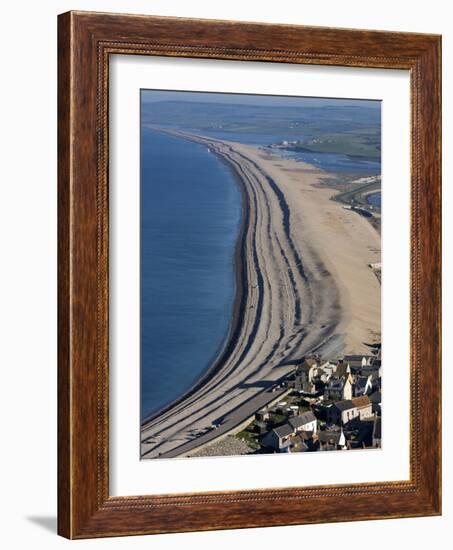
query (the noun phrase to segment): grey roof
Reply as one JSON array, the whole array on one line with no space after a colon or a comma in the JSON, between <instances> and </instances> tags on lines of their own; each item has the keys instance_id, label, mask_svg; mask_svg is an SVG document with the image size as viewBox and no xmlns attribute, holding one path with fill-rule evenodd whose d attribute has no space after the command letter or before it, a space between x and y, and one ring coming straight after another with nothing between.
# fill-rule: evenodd
<instances>
[{"instance_id":1,"label":"grey roof","mask_svg":"<svg viewBox=\"0 0 453 550\"><path fill-rule=\"evenodd\" d=\"M380 368L380 365L377 365L376 362L374 362L370 365L366 365L362 367L360 367L360 372L361 370L362 375L368 375L373 373L374 372L378 372Z\"/></svg>"},{"instance_id":2,"label":"grey roof","mask_svg":"<svg viewBox=\"0 0 453 550\"><path fill-rule=\"evenodd\" d=\"M352 400L344 400L342 401L337 402L332 406L334 406L343 412L343 411L355 408L355 406Z\"/></svg>"},{"instance_id":3,"label":"grey roof","mask_svg":"<svg viewBox=\"0 0 453 550\"><path fill-rule=\"evenodd\" d=\"M292 434L294 430L293 429L288 423L278 427L273 430L279 438L286 437Z\"/></svg>"},{"instance_id":4,"label":"grey roof","mask_svg":"<svg viewBox=\"0 0 453 550\"><path fill-rule=\"evenodd\" d=\"M289 424L293 427L291 428L295 429L304 425L311 422L315 421L316 419L312 411L306 411L300 415L293 417L289 419Z\"/></svg>"},{"instance_id":5,"label":"grey roof","mask_svg":"<svg viewBox=\"0 0 453 550\"><path fill-rule=\"evenodd\" d=\"M367 384L368 380L368 377L362 376L360 376L356 378L355 384L356 388L365 388Z\"/></svg>"},{"instance_id":6,"label":"grey roof","mask_svg":"<svg viewBox=\"0 0 453 550\"><path fill-rule=\"evenodd\" d=\"M337 431L328 430L324 431L318 432L318 437L321 443L332 443L335 445L337 445L341 435L341 433L339 430Z\"/></svg>"},{"instance_id":7,"label":"grey roof","mask_svg":"<svg viewBox=\"0 0 453 550\"><path fill-rule=\"evenodd\" d=\"M343 389L344 386L346 382L346 378L339 376L335 373L329 380L326 387L330 390L335 389Z\"/></svg>"},{"instance_id":8,"label":"grey roof","mask_svg":"<svg viewBox=\"0 0 453 550\"><path fill-rule=\"evenodd\" d=\"M314 366L316 366L318 363L316 359L312 358L308 357L310 358L304 358L303 362L297 366L296 371L307 371Z\"/></svg>"},{"instance_id":9,"label":"grey roof","mask_svg":"<svg viewBox=\"0 0 453 550\"><path fill-rule=\"evenodd\" d=\"M308 446L305 442L302 437L297 436L294 438L293 445L293 449L295 449L301 452L307 451L309 447Z\"/></svg>"},{"instance_id":10,"label":"grey roof","mask_svg":"<svg viewBox=\"0 0 453 550\"><path fill-rule=\"evenodd\" d=\"M367 394L363 396L355 397L351 400L354 406L358 408L365 407L369 406L371 402Z\"/></svg>"}]
</instances>

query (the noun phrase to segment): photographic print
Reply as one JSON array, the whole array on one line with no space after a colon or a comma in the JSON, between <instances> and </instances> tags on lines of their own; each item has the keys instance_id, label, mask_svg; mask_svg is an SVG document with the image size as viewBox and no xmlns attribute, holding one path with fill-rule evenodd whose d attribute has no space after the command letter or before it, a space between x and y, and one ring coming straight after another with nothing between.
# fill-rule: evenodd
<instances>
[{"instance_id":1,"label":"photographic print","mask_svg":"<svg viewBox=\"0 0 453 550\"><path fill-rule=\"evenodd\" d=\"M381 104L380 100L276 96L180 91L141 90L141 145L140 240L141 404L140 457L147 459L375 449L381 447Z\"/></svg>"}]
</instances>

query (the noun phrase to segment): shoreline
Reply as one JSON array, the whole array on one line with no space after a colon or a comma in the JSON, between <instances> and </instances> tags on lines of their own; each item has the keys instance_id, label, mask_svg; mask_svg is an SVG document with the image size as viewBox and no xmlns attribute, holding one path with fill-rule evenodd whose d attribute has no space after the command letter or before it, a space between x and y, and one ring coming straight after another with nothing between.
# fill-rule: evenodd
<instances>
[{"instance_id":1,"label":"shoreline","mask_svg":"<svg viewBox=\"0 0 453 550\"><path fill-rule=\"evenodd\" d=\"M250 412L251 406L276 397L268 390L291 371L295 362L303 355L323 350L329 342L333 349L344 349L344 338L340 329L343 313L340 298L340 285L311 245L306 235L302 233L303 251L299 240L295 245L291 216L295 214L288 205L279 163L285 166L287 171L294 169L292 162L280 158L273 162L275 166L267 165L257 150L249 146L182 132L151 128L157 131L204 144L230 168L241 191L243 216L234 254L236 290L231 325L222 350L216 360L201 375L195 384L175 400L145 418L141 425L143 458L177 456L177 448L190 446L191 441L199 443L200 436L192 432L201 430L201 439L213 439L222 435L212 429L212 424L219 422L223 431L231 428L240 416ZM298 170L306 170L305 178L309 186L322 180L323 174L317 167L298 162ZM252 380L256 386L247 387L247 380ZM224 396L232 391L231 400ZM280 170L275 179L274 168ZM178 419L187 424L179 426Z\"/></svg>"},{"instance_id":2,"label":"shoreline","mask_svg":"<svg viewBox=\"0 0 453 550\"><path fill-rule=\"evenodd\" d=\"M232 316L227 333L221 346L212 363L201 372L199 378L185 392L156 411L150 414L141 421L141 426L143 427L156 418L163 414L189 397L201 387L205 384L218 368L230 348L233 348L238 338L237 333L241 328L240 316L244 314L245 303L244 302L244 287L246 287L245 274L245 265L246 263L244 245L244 237L249 221L249 201L241 180L237 173L223 157L214 153L232 172L236 184L241 194L241 217L240 226L233 256L233 267L235 283L235 293L232 308ZM180 135L168 130L162 129L152 129L166 134L196 142L209 147L208 145L200 140Z\"/></svg>"}]
</instances>

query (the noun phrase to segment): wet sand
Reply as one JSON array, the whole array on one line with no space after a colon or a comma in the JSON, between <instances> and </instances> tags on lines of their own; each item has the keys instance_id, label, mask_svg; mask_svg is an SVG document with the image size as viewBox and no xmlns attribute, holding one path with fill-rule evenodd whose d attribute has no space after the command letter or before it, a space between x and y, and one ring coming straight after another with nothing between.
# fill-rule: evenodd
<instances>
[{"instance_id":1,"label":"wet sand","mask_svg":"<svg viewBox=\"0 0 453 550\"><path fill-rule=\"evenodd\" d=\"M255 147L178 132L171 132L182 137L203 143L228 164L234 172L243 197L243 220L236 251L237 296L227 344L218 359L193 388L178 400L143 424L141 431L141 458L149 458L181 455L196 447L199 441L213 439L233 428L268 401L275 399L275 393L268 391L276 382L294 369L294 364L305 354L319 352L329 358L345 353L361 353L369 349L363 344L380 338L380 285L367 264L380 261L380 238L378 232L364 218L330 199L335 191L317 185L327 176L315 167L271 154ZM217 430L212 429L213 424L220 424Z\"/></svg>"}]
</instances>

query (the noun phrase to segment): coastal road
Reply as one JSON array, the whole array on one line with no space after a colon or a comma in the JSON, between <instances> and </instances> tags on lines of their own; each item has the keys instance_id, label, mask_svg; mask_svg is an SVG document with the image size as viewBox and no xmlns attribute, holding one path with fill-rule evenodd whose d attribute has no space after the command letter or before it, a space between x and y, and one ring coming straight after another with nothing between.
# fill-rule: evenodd
<instances>
[{"instance_id":1,"label":"coastal road","mask_svg":"<svg viewBox=\"0 0 453 550\"><path fill-rule=\"evenodd\" d=\"M218 418L214 423L218 426L210 430L203 434L196 437L169 451L162 453L158 458L171 458L185 456L202 446L214 441L236 429L248 419L253 417L256 411L261 409L268 404L278 399L287 393L287 388L281 388L274 391L270 390L265 390L255 396L235 409L228 412L226 416Z\"/></svg>"}]
</instances>

